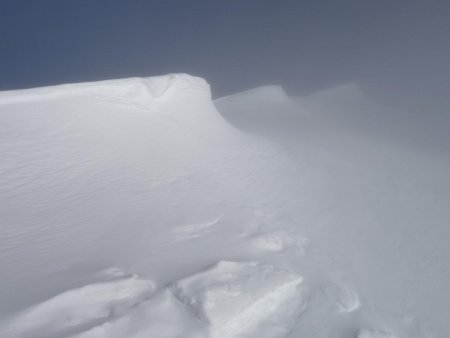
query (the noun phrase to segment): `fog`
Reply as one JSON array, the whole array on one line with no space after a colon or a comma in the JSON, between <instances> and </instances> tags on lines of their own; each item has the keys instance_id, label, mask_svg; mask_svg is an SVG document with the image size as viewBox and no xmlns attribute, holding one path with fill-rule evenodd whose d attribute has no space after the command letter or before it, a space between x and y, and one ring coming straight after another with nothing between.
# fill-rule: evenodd
<instances>
[{"instance_id":1,"label":"fog","mask_svg":"<svg viewBox=\"0 0 450 338\"><path fill-rule=\"evenodd\" d=\"M0 89L16 89L43 85L184 72L206 78L211 83L214 96L218 97L266 84L279 84L291 95L301 95L345 83L356 83L377 100L422 114L447 114L449 105L450 73L449 61L450 55L450 3L445 0L285 0L277 1L257 0L235 1L129 0L71 0L62 2L57 0L28 1L24 0L1 0L0 5Z\"/></svg>"}]
</instances>

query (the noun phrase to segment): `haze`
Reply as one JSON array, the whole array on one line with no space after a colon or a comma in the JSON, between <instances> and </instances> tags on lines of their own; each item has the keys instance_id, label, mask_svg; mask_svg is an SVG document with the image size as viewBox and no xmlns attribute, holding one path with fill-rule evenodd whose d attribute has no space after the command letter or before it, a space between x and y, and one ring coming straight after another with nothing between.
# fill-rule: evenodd
<instances>
[{"instance_id":1,"label":"haze","mask_svg":"<svg viewBox=\"0 0 450 338\"><path fill-rule=\"evenodd\" d=\"M449 58L450 54L450 3L445 0L285 0L278 1L254 0L237 1L184 0L94 0L43 1L1 0L0 5L0 89L14 89L54 84L181 72L197 75L209 79L216 97L267 84L281 84L291 95L299 95L345 83L358 83L371 95L421 113L448 111L450 84Z\"/></svg>"}]
</instances>

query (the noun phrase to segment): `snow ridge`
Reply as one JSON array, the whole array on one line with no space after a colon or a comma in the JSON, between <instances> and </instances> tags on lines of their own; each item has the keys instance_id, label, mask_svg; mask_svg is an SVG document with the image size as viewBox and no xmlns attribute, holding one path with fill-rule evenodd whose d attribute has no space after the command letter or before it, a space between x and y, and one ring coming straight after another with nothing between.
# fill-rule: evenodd
<instances>
[{"instance_id":1,"label":"snow ridge","mask_svg":"<svg viewBox=\"0 0 450 338\"><path fill-rule=\"evenodd\" d=\"M50 86L28 89L6 91L0 92L0 105L5 105L17 103L43 101L90 94L97 95L122 95L127 94L133 97L138 93L154 100L162 97L173 91L183 91L202 92L211 97L210 85L204 79L186 74L179 74L170 74L166 75L142 78L136 77L131 78L69 84Z\"/></svg>"},{"instance_id":2,"label":"snow ridge","mask_svg":"<svg viewBox=\"0 0 450 338\"><path fill-rule=\"evenodd\" d=\"M282 86L276 85L266 85L234 94L222 97L215 100L216 103L220 103L222 101L227 101L231 99L241 101L249 101L261 103L267 102L272 103L281 103L290 101L289 97Z\"/></svg>"},{"instance_id":3,"label":"snow ridge","mask_svg":"<svg viewBox=\"0 0 450 338\"><path fill-rule=\"evenodd\" d=\"M359 338L419 338L428 337L414 316L403 315L403 299L394 300L395 312L387 313L370 299L393 298L402 293L394 288L386 295L369 287L392 279L403 289L405 279L417 292L424 289L413 285L437 272L436 284L444 280L432 261L448 252L434 245L446 245L416 230L415 236L403 236L413 218L399 219L408 212L389 209L390 204L402 207L403 199L389 197L418 178L431 198L435 181L404 173L405 165L426 172L426 162L415 155L411 162L403 151L368 140L351 128L329 122L343 119L344 114L330 117L320 108L330 106L330 111L354 105L358 90L350 86L320 95L317 109L308 114L278 86L266 86L215 101L223 116L215 109L207 81L184 73L148 78L136 78L49 87L0 93L0 224L0 259L3 275L0 284L0 336L10 338L237 338L338 337ZM395 278L402 261L391 256L401 245L418 254L416 278ZM393 239L378 230L386 216ZM443 182L448 169L436 165L436 176ZM437 205L448 200L448 195L442 194L428 201ZM426 200L419 198L415 208L422 213ZM120 267L103 270L93 278L89 273L111 265ZM431 302L422 297L412 308ZM314 107L314 96L304 101ZM393 178L400 188L391 189ZM423 194L424 188L410 192ZM374 192L374 182L380 185Z\"/></svg>"}]
</instances>

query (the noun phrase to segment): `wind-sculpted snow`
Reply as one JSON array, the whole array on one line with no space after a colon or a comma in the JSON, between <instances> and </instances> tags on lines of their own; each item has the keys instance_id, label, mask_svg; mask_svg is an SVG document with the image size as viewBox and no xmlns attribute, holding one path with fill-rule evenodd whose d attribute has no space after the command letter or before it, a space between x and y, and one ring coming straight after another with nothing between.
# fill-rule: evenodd
<instances>
[{"instance_id":1,"label":"wind-sculpted snow","mask_svg":"<svg viewBox=\"0 0 450 338\"><path fill-rule=\"evenodd\" d=\"M107 80L103 81L53 86L21 90L8 91L0 92L0 105L4 105L34 101L43 101L63 98L95 95L100 97L127 96L132 100L141 97L146 97L147 100L155 100L172 92L185 91L196 92L201 92L210 97L210 90L209 85L204 79L191 76L184 74L172 74L158 77L138 78L132 78L117 80Z\"/></svg>"},{"instance_id":2,"label":"wind-sculpted snow","mask_svg":"<svg viewBox=\"0 0 450 338\"><path fill-rule=\"evenodd\" d=\"M450 333L444 314L450 312L445 281L449 277L450 266L446 258L450 253L447 246L449 211L444 205L450 201L450 181L445 173L450 171L450 158L447 152L434 147L435 142L433 134L425 140L423 127L430 124L426 115L413 121L407 114L390 110L366 96L359 86L351 83L276 104L269 105L250 91L229 96L216 101L219 110L235 127L272 140L288 150L297 163L298 176L310 181L302 181L296 208L298 227L309 240L307 256L317 257L319 247L329 253L319 259L319 264L328 266L327 281L319 283L321 296L311 303L302 320L315 324L296 327L295 331L299 336L332 337L340 330L345 337L447 337ZM328 314L329 306L321 297L335 303L333 314ZM357 321L362 327L357 336L353 328ZM358 290L348 285L348 280L358 284ZM310 213L311 208L320 204L322 208ZM327 325L320 325L323 316L327 317ZM298 200L300 196L308 196L308 201ZM346 278L338 277L345 271ZM303 272L307 281L309 276Z\"/></svg>"},{"instance_id":3,"label":"wind-sculpted snow","mask_svg":"<svg viewBox=\"0 0 450 338\"><path fill-rule=\"evenodd\" d=\"M210 325L210 334L211 338L266 337L283 337L290 332L294 322L300 314L305 304L302 293L302 277L285 271L276 270L270 266L266 266L255 263L220 262L212 268L206 271L184 279L176 283L171 287L175 296L192 309L199 319L206 322Z\"/></svg>"},{"instance_id":4,"label":"wind-sculpted snow","mask_svg":"<svg viewBox=\"0 0 450 338\"><path fill-rule=\"evenodd\" d=\"M217 99L215 101L216 104L220 104L221 101L226 101L229 105L231 100L234 101L239 101L239 104L244 104L249 102L262 104L266 103L280 104L292 101L287 94L281 86L272 85L270 86L264 86L245 91L241 93L235 94Z\"/></svg>"},{"instance_id":5,"label":"wind-sculpted snow","mask_svg":"<svg viewBox=\"0 0 450 338\"><path fill-rule=\"evenodd\" d=\"M306 97L290 98L280 86L266 86L213 101L207 81L183 74L65 85L0 93L0 336L10 338L256 338L329 337L368 338L424 338L449 336L445 313L450 313L446 281L449 273L447 244L450 194L448 157L429 151L431 143L420 146L414 129L393 123L399 117L383 113L372 115L379 108L354 86L343 86Z\"/></svg>"},{"instance_id":6,"label":"wind-sculpted snow","mask_svg":"<svg viewBox=\"0 0 450 338\"><path fill-rule=\"evenodd\" d=\"M77 289L67 291L29 309L17 315L6 328L4 334L10 337L63 337L77 331L84 330L88 328L113 319L130 311L135 306L151 296L155 289L155 285L150 281L144 280L134 277L108 282L91 284Z\"/></svg>"},{"instance_id":7,"label":"wind-sculpted snow","mask_svg":"<svg viewBox=\"0 0 450 338\"><path fill-rule=\"evenodd\" d=\"M214 100L214 104L227 120L231 124L240 129L252 132L259 129L264 128L269 130L273 128L289 128L289 124L292 124L298 116L299 111L299 107L286 93L282 87L278 86L264 86Z\"/></svg>"},{"instance_id":8,"label":"wind-sculpted snow","mask_svg":"<svg viewBox=\"0 0 450 338\"><path fill-rule=\"evenodd\" d=\"M180 337L199 337L232 338L257 336L262 337L284 337L289 331L305 306L302 290L302 280L300 276L265 265L254 263L220 262L211 269L183 279L155 293L155 283L134 276L110 282L98 283L67 291L16 315L3 332L11 338L40 337L128 337Z\"/></svg>"},{"instance_id":9,"label":"wind-sculpted snow","mask_svg":"<svg viewBox=\"0 0 450 338\"><path fill-rule=\"evenodd\" d=\"M57 315L71 317L89 307L82 325L73 319L77 328L106 320L104 310L114 308L114 298L96 314L96 308L80 299L80 310L71 306L73 292L65 295L64 290L78 289L99 279L93 271L109 265L120 265L137 274L151 275L160 283L174 282L181 273L189 274L206 265L230 256L247 254L249 246L241 236L243 223L250 217L255 206L266 203L264 196L281 193L285 187L279 182L268 183L265 178L289 169L282 163L287 162L280 149L269 143L244 135L225 122L212 103L208 86L204 80L183 75L172 75L157 78L122 80L3 93L0 115L1 190L0 195L0 263L2 270L0 285L0 315L3 319L22 312L31 326L19 327L20 320L6 321L3 327L25 337L32 331L52 337L71 331L71 321L66 322ZM266 167L269 157L280 163ZM259 191L259 197L254 196L255 189ZM44 324L45 320L55 324Z\"/></svg>"}]
</instances>

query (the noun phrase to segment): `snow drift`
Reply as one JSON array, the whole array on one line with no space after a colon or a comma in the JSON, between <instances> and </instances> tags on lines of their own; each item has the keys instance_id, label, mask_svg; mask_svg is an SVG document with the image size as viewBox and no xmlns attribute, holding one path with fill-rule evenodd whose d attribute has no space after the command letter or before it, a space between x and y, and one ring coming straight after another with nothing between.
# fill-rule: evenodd
<instances>
[{"instance_id":1,"label":"snow drift","mask_svg":"<svg viewBox=\"0 0 450 338\"><path fill-rule=\"evenodd\" d=\"M431 146L416 147L403 142L417 129L399 128L389 122L393 118L373 115L380 107L367 100L356 86L346 86L301 98L289 98L281 87L269 86L212 101L208 83L202 79L183 74L65 85L0 93L0 269L0 336L13 338L188 337L375 337L422 338L449 334L444 314L450 312L446 284L449 275L448 250L446 243L449 201L448 158L425 151Z\"/></svg>"}]
</instances>

